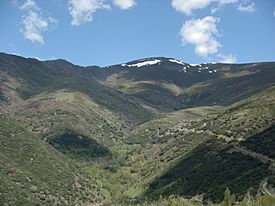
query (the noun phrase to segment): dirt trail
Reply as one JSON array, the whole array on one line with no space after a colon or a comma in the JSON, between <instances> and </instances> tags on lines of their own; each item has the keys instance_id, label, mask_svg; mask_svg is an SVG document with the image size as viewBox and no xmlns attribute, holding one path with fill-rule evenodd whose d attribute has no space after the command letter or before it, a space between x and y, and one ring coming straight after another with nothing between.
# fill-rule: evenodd
<instances>
[{"instance_id":1,"label":"dirt trail","mask_svg":"<svg viewBox=\"0 0 275 206\"><path fill-rule=\"evenodd\" d=\"M266 164L270 164L269 169L275 172L275 160L268 157L264 155L250 150L240 146L236 146L234 145L232 149L228 152L239 152L243 154L259 160L260 161ZM193 129L188 131L199 133L206 133L209 135L215 136L221 139L223 139L228 142L235 139L233 138L235 137L230 137L222 134L218 134L213 132L209 130L197 130ZM187 128L186 130L188 130Z\"/></svg>"},{"instance_id":2,"label":"dirt trail","mask_svg":"<svg viewBox=\"0 0 275 206\"><path fill-rule=\"evenodd\" d=\"M268 157L259 153L255 152L239 146L233 146L233 148L228 152L239 152L245 155L247 155L259 160L264 163L266 163L270 164L269 169L273 171L274 173L275 171L275 160Z\"/></svg>"}]
</instances>

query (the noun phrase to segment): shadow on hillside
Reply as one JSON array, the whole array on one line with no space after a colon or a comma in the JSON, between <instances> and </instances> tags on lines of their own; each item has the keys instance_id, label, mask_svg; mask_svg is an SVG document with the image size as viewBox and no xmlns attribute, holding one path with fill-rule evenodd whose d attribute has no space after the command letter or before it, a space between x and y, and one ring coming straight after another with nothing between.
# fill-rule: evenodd
<instances>
[{"instance_id":1,"label":"shadow on hillside","mask_svg":"<svg viewBox=\"0 0 275 206\"><path fill-rule=\"evenodd\" d=\"M0 102L6 102L7 100L7 99L2 91L0 89Z\"/></svg>"},{"instance_id":2,"label":"shadow on hillside","mask_svg":"<svg viewBox=\"0 0 275 206\"><path fill-rule=\"evenodd\" d=\"M209 84L201 89L195 90L191 93L184 93L179 96L177 100L181 101L184 107L190 107L218 105L227 106L242 100L250 97L263 90L268 88L274 84L274 79L275 71L273 70L271 65L262 65L262 71L250 74L248 79L248 75L238 77L230 78L221 78L215 79ZM235 68L235 64L230 70L238 72L238 67Z\"/></svg>"},{"instance_id":3,"label":"shadow on hillside","mask_svg":"<svg viewBox=\"0 0 275 206\"><path fill-rule=\"evenodd\" d=\"M248 149L258 153L260 153L270 158L275 159L275 124L273 124L273 125L266 129L262 132L258 134L254 135L250 137L245 141L241 143L241 146L243 146Z\"/></svg>"},{"instance_id":4,"label":"shadow on hillside","mask_svg":"<svg viewBox=\"0 0 275 206\"><path fill-rule=\"evenodd\" d=\"M268 165L250 157L237 152L230 153L229 151L232 147L229 145L217 140L208 140L198 146L183 158L174 166L161 176L150 184L149 188L144 196L156 198L160 196L181 195L191 198L197 194L204 194L204 198L216 202L223 200L223 194L226 187L229 187L231 191L238 196L246 193L246 191L256 192L257 188L262 180L266 177L272 175L271 171L268 170Z\"/></svg>"},{"instance_id":5,"label":"shadow on hillside","mask_svg":"<svg viewBox=\"0 0 275 206\"><path fill-rule=\"evenodd\" d=\"M100 144L95 140L83 135L76 133L72 131L66 131L62 133L54 136L51 136L48 140L49 144L50 144L62 153L71 157L79 158L83 158L98 157L110 156L111 154L110 150L106 147Z\"/></svg>"}]
</instances>

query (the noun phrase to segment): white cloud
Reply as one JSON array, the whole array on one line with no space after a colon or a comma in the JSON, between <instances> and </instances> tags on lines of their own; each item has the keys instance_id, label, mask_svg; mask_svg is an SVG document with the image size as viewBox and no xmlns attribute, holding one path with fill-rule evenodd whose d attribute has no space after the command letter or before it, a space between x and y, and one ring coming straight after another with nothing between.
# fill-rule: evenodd
<instances>
[{"instance_id":1,"label":"white cloud","mask_svg":"<svg viewBox=\"0 0 275 206\"><path fill-rule=\"evenodd\" d=\"M220 10L220 8L218 7L214 7L212 8L211 9L211 14L213 14Z\"/></svg>"},{"instance_id":2,"label":"white cloud","mask_svg":"<svg viewBox=\"0 0 275 206\"><path fill-rule=\"evenodd\" d=\"M21 30L24 35L25 38L33 42L38 42L42 44L44 44L44 39L41 33L44 31L48 30L50 26L57 23L57 20L52 17L44 17L40 9L36 4L34 0L26 0L24 4L20 6L21 10L26 12L27 13L23 18L22 23L23 21L24 28Z\"/></svg>"},{"instance_id":3,"label":"white cloud","mask_svg":"<svg viewBox=\"0 0 275 206\"><path fill-rule=\"evenodd\" d=\"M219 62L224 63L229 63L227 64L236 63L237 59L235 55L230 54L228 55L219 54L217 55L220 59L221 58Z\"/></svg>"},{"instance_id":4,"label":"white cloud","mask_svg":"<svg viewBox=\"0 0 275 206\"><path fill-rule=\"evenodd\" d=\"M123 10L129 9L135 5L136 5L136 1L134 0L113 0L113 4L117 6Z\"/></svg>"},{"instance_id":5,"label":"white cloud","mask_svg":"<svg viewBox=\"0 0 275 206\"><path fill-rule=\"evenodd\" d=\"M72 21L71 24L75 26L88 22L91 22L93 19L93 14L99 9L108 9L112 8L109 6L111 5L105 4L103 0L69 0L68 6L69 10L70 13L72 17Z\"/></svg>"},{"instance_id":6,"label":"white cloud","mask_svg":"<svg viewBox=\"0 0 275 206\"><path fill-rule=\"evenodd\" d=\"M218 5L215 5L215 7L212 7L211 10L211 14L213 14L220 10L223 5L229 4L233 4L238 2L240 0L218 0Z\"/></svg>"},{"instance_id":7,"label":"white cloud","mask_svg":"<svg viewBox=\"0 0 275 206\"><path fill-rule=\"evenodd\" d=\"M187 44L187 43L196 45L195 46L195 52L199 55L203 57L205 57L210 54L214 54L218 52L219 47L221 47L221 45L215 38L216 35L218 35L217 24L219 22L219 18L211 16L207 16L201 19L194 19L186 21L183 25L180 31L181 39L183 44Z\"/></svg>"},{"instance_id":8,"label":"white cloud","mask_svg":"<svg viewBox=\"0 0 275 206\"><path fill-rule=\"evenodd\" d=\"M33 42L35 42L36 41L41 43L44 44L44 40L42 34L41 36L41 31L47 29L48 27L48 22L39 16L39 14L33 11L30 11L28 15L23 19L24 28L23 31L25 38L30 40Z\"/></svg>"},{"instance_id":9,"label":"white cloud","mask_svg":"<svg viewBox=\"0 0 275 206\"><path fill-rule=\"evenodd\" d=\"M183 13L187 15L191 15L192 14L192 10L198 9L202 9L209 5L213 0L172 0L172 7L178 11Z\"/></svg>"},{"instance_id":10,"label":"white cloud","mask_svg":"<svg viewBox=\"0 0 275 206\"><path fill-rule=\"evenodd\" d=\"M34 0L26 0L26 2L22 5L21 5L20 9L23 10L34 9L38 8L37 7L34 1Z\"/></svg>"},{"instance_id":11,"label":"white cloud","mask_svg":"<svg viewBox=\"0 0 275 206\"><path fill-rule=\"evenodd\" d=\"M275 11L274 9L273 15L275 16Z\"/></svg>"},{"instance_id":12,"label":"white cloud","mask_svg":"<svg viewBox=\"0 0 275 206\"><path fill-rule=\"evenodd\" d=\"M183 13L187 15L191 15L193 10L200 9L202 9L206 7L211 3L215 3L214 2L220 5L227 4L232 4L238 2L238 0L172 0L171 5L172 3L172 7L178 11ZM213 11L215 12L214 9Z\"/></svg>"},{"instance_id":13,"label":"white cloud","mask_svg":"<svg viewBox=\"0 0 275 206\"><path fill-rule=\"evenodd\" d=\"M237 0L219 0L217 1L221 4L231 4L236 3L239 1Z\"/></svg>"},{"instance_id":14,"label":"white cloud","mask_svg":"<svg viewBox=\"0 0 275 206\"><path fill-rule=\"evenodd\" d=\"M250 3L252 4L242 3L238 6L237 10L244 12L254 12L256 10L255 7L255 3L254 2Z\"/></svg>"}]
</instances>

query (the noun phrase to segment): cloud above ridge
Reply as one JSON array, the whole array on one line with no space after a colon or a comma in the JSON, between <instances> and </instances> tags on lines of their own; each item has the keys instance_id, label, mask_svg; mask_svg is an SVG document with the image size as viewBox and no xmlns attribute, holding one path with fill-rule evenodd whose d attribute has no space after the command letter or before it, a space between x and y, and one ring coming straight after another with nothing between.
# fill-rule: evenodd
<instances>
[{"instance_id":1,"label":"cloud above ridge","mask_svg":"<svg viewBox=\"0 0 275 206\"><path fill-rule=\"evenodd\" d=\"M76 26L89 22L93 21L93 14L99 9L107 9L107 10L111 9L111 6L109 4L105 4L103 0L69 0L68 5L68 7L70 14L72 17L71 25Z\"/></svg>"},{"instance_id":2,"label":"cloud above ridge","mask_svg":"<svg viewBox=\"0 0 275 206\"><path fill-rule=\"evenodd\" d=\"M20 6L20 10L21 10L27 13L22 18L23 27L21 31L26 39L30 40L32 42L38 42L42 44L44 44L44 39L42 35L42 32L47 30L58 22L57 21L56 19L52 17L45 17L42 12L40 8L37 5L34 0L27 0Z\"/></svg>"},{"instance_id":3,"label":"cloud above ridge","mask_svg":"<svg viewBox=\"0 0 275 206\"><path fill-rule=\"evenodd\" d=\"M120 9L125 10L129 9L136 5L136 1L134 0L113 0L113 4L119 7Z\"/></svg>"},{"instance_id":4,"label":"cloud above ridge","mask_svg":"<svg viewBox=\"0 0 275 206\"><path fill-rule=\"evenodd\" d=\"M217 41L216 37L218 34L217 25L220 20L219 18L212 16L206 16L206 17L199 19L192 19L185 22L182 27L180 31L180 33L181 39L183 44L193 44L195 47L195 53L203 57L207 57L210 54L214 54L218 52L219 47L221 47L221 43Z\"/></svg>"}]
</instances>

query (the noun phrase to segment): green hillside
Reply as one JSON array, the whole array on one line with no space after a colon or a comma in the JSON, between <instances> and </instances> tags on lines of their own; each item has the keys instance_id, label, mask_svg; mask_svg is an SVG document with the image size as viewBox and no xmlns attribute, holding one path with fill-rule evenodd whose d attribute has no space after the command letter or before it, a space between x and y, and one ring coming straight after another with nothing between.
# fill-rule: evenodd
<instances>
[{"instance_id":1,"label":"green hillside","mask_svg":"<svg viewBox=\"0 0 275 206\"><path fill-rule=\"evenodd\" d=\"M0 182L0 205L58 205L89 204L93 202L102 201L102 197L92 182L90 182L83 171L73 162L69 160L63 155L58 152L45 142L41 140L26 129L10 119L4 112L0 111L0 143L1 147L0 154Z\"/></svg>"},{"instance_id":2,"label":"green hillside","mask_svg":"<svg viewBox=\"0 0 275 206\"><path fill-rule=\"evenodd\" d=\"M1 94L4 105L10 105L21 100L26 100L31 98L32 96L40 94L44 92L53 92L64 89L74 92L80 92L90 97L94 102L115 113L121 118L125 119L130 125L140 123L152 118L153 114L145 108L134 98L101 84L91 76L84 72L85 68L74 65L64 60L46 61L42 62L35 59L27 58L0 53L0 72L1 84L0 82Z\"/></svg>"},{"instance_id":3,"label":"green hillside","mask_svg":"<svg viewBox=\"0 0 275 206\"><path fill-rule=\"evenodd\" d=\"M80 92L75 92L63 89L64 90L58 90L54 92L44 92L34 96L31 98L25 101L13 104L10 106L6 107L10 114L11 115L31 130L39 135L44 139L57 133L61 134L69 130L88 136L107 145L111 144L123 136L122 130L127 128L130 125L122 119L115 113L108 110L96 103L88 96Z\"/></svg>"},{"instance_id":4,"label":"green hillside","mask_svg":"<svg viewBox=\"0 0 275 206\"><path fill-rule=\"evenodd\" d=\"M275 111L275 63L229 64L207 64L193 65L185 63L176 63L170 59L161 57L144 59L107 67L85 67L74 65L64 60L43 61L0 53L0 205L191 205L200 205L212 202L225 206L226 197L234 198L228 194L227 186L235 196L235 200L240 202L244 199L243 205L265 205L261 202L273 204L275 191L275 143L274 139ZM146 66L139 66L143 61L159 59L157 64Z\"/></svg>"},{"instance_id":5,"label":"green hillside","mask_svg":"<svg viewBox=\"0 0 275 206\"><path fill-rule=\"evenodd\" d=\"M193 124L189 129L192 133L198 133L197 138L201 136L202 142L195 147L191 149L174 162L172 168L168 168L165 173L151 183L148 193L159 194L179 194L191 197L197 194L204 194L205 198L221 200L223 196L223 190L228 186L235 194L244 195L248 189L256 194L261 183L269 177L270 188L275 186L274 177L274 160L272 156L274 149L272 146L274 139L272 141L275 118L275 106L274 102L275 92L275 88L273 87L248 99L242 101L225 109L221 112L216 114L209 114L203 119ZM180 147L180 141L177 141L177 147ZM176 156L176 152L174 148L174 159ZM166 151L163 155L164 156L169 153ZM251 141L256 141L252 146ZM182 134L184 139L186 135Z\"/></svg>"}]
</instances>

